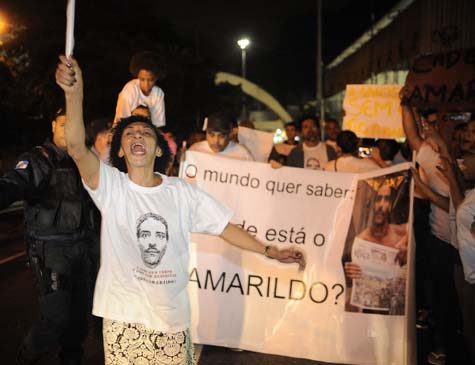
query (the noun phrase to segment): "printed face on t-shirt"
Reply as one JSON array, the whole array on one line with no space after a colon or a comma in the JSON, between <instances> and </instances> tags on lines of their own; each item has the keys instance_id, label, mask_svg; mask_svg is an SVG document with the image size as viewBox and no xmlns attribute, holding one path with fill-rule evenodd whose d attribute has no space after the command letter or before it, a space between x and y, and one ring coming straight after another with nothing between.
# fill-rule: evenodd
<instances>
[{"instance_id":1,"label":"printed face on t-shirt","mask_svg":"<svg viewBox=\"0 0 475 365\"><path fill-rule=\"evenodd\" d=\"M318 159L314 158L311 157L306 160L306 164L305 168L309 169L313 169L316 170L320 169L320 163Z\"/></svg>"},{"instance_id":2,"label":"printed face on t-shirt","mask_svg":"<svg viewBox=\"0 0 475 365\"><path fill-rule=\"evenodd\" d=\"M140 221L137 227L137 234L139 247L141 252L141 256L145 266L152 269L156 267L160 264L162 258L165 254L168 240L168 229L166 225L166 221L160 216L150 213L143 218L146 218Z\"/></svg>"}]
</instances>

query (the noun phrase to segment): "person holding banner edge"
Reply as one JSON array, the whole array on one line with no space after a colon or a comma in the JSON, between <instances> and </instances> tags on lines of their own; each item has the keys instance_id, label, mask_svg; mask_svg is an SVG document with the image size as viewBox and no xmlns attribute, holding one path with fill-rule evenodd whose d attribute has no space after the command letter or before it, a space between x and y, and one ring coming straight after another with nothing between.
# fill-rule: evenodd
<instances>
[{"instance_id":1,"label":"person holding banner edge","mask_svg":"<svg viewBox=\"0 0 475 365\"><path fill-rule=\"evenodd\" d=\"M459 260L455 242L453 242L449 214L450 207L449 186L446 180L441 174L437 167L441 153L435 151L429 137L439 133L439 123L437 111L432 109L426 112L421 124L422 130L419 135L417 122L419 117L418 112L408 104L408 87L403 87L400 92L403 127L411 148L416 152L416 160L426 177L427 184L431 189L429 198L431 210L429 217L430 232L428 233L426 252L421 252L427 259L430 278L433 283L433 290L429 292L427 303L433 313L433 349L428 358L429 363L436 364L445 364L449 340L457 334L459 324L460 312L454 278L454 267L457 260ZM450 154L447 150L441 154Z\"/></svg>"},{"instance_id":2,"label":"person holding banner edge","mask_svg":"<svg viewBox=\"0 0 475 365\"><path fill-rule=\"evenodd\" d=\"M243 145L233 140L235 136L233 127L236 123L235 119L228 113L222 112L215 112L205 118L203 129L205 130L206 136L206 140L197 142L190 147L189 150L199 152L235 159L246 161L254 161L254 158L248 149Z\"/></svg>"},{"instance_id":3,"label":"person holding banner edge","mask_svg":"<svg viewBox=\"0 0 475 365\"><path fill-rule=\"evenodd\" d=\"M302 142L292 149L287 158L287 166L305 168L309 169L322 170L327 162L336 159L337 155L334 149L325 143L320 141L318 123L315 119L307 118L301 122L301 134Z\"/></svg>"},{"instance_id":4,"label":"person holding banner edge","mask_svg":"<svg viewBox=\"0 0 475 365\"><path fill-rule=\"evenodd\" d=\"M450 187L451 213L456 216L456 235L457 245L461 262L456 261L454 267L455 284L457 289L463 322L462 327L467 357L471 357L470 364L475 364L475 309L474 305L475 295L475 256L473 226L475 196L473 187L475 180L475 155L471 154L458 163L454 157L448 154L448 145L439 135L435 134L431 138L435 146L441 153L440 163L437 168L446 178ZM429 196L434 194L429 187L418 177L417 172L413 171L416 182ZM463 176L463 181L459 181L459 176Z\"/></svg>"},{"instance_id":5,"label":"person holding banner edge","mask_svg":"<svg viewBox=\"0 0 475 365\"><path fill-rule=\"evenodd\" d=\"M263 244L247 233L229 222L233 212L199 189L180 179L154 173L153 166L155 159L160 157L161 152L156 143L157 131L148 119L134 116L122 120L117 124L123 134L114 134L112 144L119 143L118 156L124 158L127 168L126 174L104 164L86 147L84 139L84 127L82 114L83 86L81 71L75 59L60 56L60 61L56 73L56 82L65 92L68 121L66 128L68 151L77 165L86 188L103 214L101 241L102 261L95 292L93 313L104 318L104 350L107 364L126 361L154 362L160 355L160 361L169 363L174 356L180 358L180 364L194 364L189 331L189 305L186 291L188 259L188 235L190 231L219 235L225 240L240 248L262 254L283 263L298 263L302 269L306 265L302 252L293 248L279 249L273 246ZM141 253L136 243L136 221L149 212L161 216L167 225L167 251L154 269L144 266ZM128 341L119 343L118 338L130 339L147 338L142 348L132 347ZM154 229L141 229L139 235L145 240L154 234Z\"/></svg>"}]
</instances>

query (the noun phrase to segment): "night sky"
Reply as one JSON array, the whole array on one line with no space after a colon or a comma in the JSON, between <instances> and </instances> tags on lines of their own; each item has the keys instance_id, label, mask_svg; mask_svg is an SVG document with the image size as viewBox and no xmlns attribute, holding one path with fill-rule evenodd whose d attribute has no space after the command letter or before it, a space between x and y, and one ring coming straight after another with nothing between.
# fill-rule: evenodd
<instances>
[{"instance_id":1,"label":"night sky","mask_svg":"<svg viewBox=\"0 0 475 365\"><path fill-rule=\"evenodd\" d=\"M241 36L248 36L252 42L247 52L247 78L272 94L285 107L295 104L304 115L304 105L315 98L316 68L316 0L286 1L282 0L264 1L241 0L236 2L218 0L188 1L130 0L76 0L76 41L75 54L84 72L85 88L85 119L87 123L95 118L110 117L114 113L118 93L130 78L129 61L134 52L165 49L167 76L158 82L166 96L167 123L175 132L185 135L201 125L204 115L223 108L223 94L213 84L215 72L222 71L237 74L241 74L241 51L236 42ZM64 101L64 96L53 80L57 55L64 52L66 0L1 0L0 13L13 28L26 27L15 40L3 45L0 54L7 50L7 62L0 60L0 123L7 128L0 141L5 147L17 138L16 128L19 122L26 126L22 135L22 144L27 145L41 141L50 131L46 122ZM326 65L361 35L370 28L372 11L376 22L396 4L397 0L324 0L323 5L323 60ZM232 91L224 96L225 108L238 116L242 98ZM20 67L10 65L20 59Z\"/></svg>"},{"instance_id":2,"label":"night sky","mask_svg":"<svg viewBox=\"0 0 475 365\"><path fill-rule=\"evenodd\" d=\"M234 2L214 0L207 1L149 2L155 4L156 13L170 20L181 34L190 39L198 39L202 51L215 61L225 71L237 74L241 72L240 50L236 44L237 39L243 36L250 37L252 44L247 52L247 75L250 80L257 83L279 98L284 103L296 103L304 99L312 99L315 94L316 20L316 0L290 1L286 0L262 1L243 0ZM358 1L344 0L323 0L323 62L328 63L368 29L371 23L371 13L374 12L376 21L396 4L396 0L362 0ZM183 11L184 3L187 10Z\"/></svg>"},{"instance_id":3,"label":"night sky","mask_svg":"<svg viewBox=\"0 0 475 365\"><path fill-rule=\"evenodd\" d=\"M132 14L138 17L152 15L170 23L171 27L186 41L194 47L219 70L239 74L241 65L240 51L235 41L242 36L250 37L252 43L247 53L247 61L248 79L257 83L275 95L285 104L312 98L315 94L316 0L302 0L294 1L282 0L262 1L242 0L234 2L218 0L190 1L122 0L98 0L96 11L90 1L76 0L81 12L77 22L80 29L93 28L100 17L108 18L116 17L117 21L124 20ZM371 25L371 12L374 11L376 21L398 2L394 0L370 0L366 1L334 0L323 2L323 51L324 63L328 63L365 31ZM66 1L57 1L39 2L35 0L3 0L0 9L13 22L33 25L44 22L64 23L63 15Z\"/></svg>"}]
</instances>

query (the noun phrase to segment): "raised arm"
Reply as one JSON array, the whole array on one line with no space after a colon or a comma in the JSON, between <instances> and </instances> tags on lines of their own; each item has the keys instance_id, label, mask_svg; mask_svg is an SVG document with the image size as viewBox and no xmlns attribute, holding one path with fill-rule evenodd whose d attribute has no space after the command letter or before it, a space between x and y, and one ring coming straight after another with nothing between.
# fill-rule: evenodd
<instances>
[{"instance_id":1,"label":"raised arm","mask_svg":"<svg viewBox=\"0 0 475 365\"><path fill-rule=\"evenodd\" d=\"M75 59L61 56L56 72L56 82L65 91L66 109L66 117L65 134L68 154L73 158L83 179L88 186L93 189L97 189L99 182L99 160L95 154L86 146L85 130L83 118L83 82L81 69Z\"/></svg>"},{"instance_id":2,"label":"raised arm","mask_svg":"<svg viewBox=\"0 0 475 365\"><path fill-rule=\"evenodd\" d=\"M381 155L381 153L378 147L373 147L372 150L371 158L370 160L372 161L377 165L382 168L388 167L389 166L383 159Z\"/></svg>"},{"instance_id":3,"label":"raised arm","mask_svg":"<svg viewBox=\"0 0 475 365\"><path fill-rule=\"evenodd\" d=\"M425 196L433 203L446 212L449 213L449 209L450 199L435 192L431 189L429 185L425 184L420 177L419 173L413 168L411 168L412 173L416 186L420 189L424 196Z\"/></svg>"},{"instance_id":4,"label":"raised arm","mask_svg":"<svg viewBox=\"0 0 475 365\"><path fill-rule=\"evenodd\" d=\"M245 231L233 224L229 223L224 230L220 237L222 238L231 244L242 249L262 254L272 259L275 259L284 263L293 263L295 262L299 264L300 269L304 268L306 263L302 252L293 248L288 248L280 250L271 245L266 246Z\"/></svg>"},{"instance_id":5,"label":"raised arm","mask_svg":"<svg viewBox=\"0 0 475 365\"><path fill-rule=\"evenodd\" d=\"M437 169L445 176L449 183L450 193L453 205L457 209L459 205L463 202L464 198L463 190L458 180L456 171L457 169L456 162L449 157L443 157L441 155L439 166L438 164Z\"/></svg>"},{"instance_id":6,"label":"raised arm","mask_svg":"<svg viewBox=\"0 0 475 365\"><path fill-rule=\"evenodd\" d=\"M407 88L403 87L399 94L401 100L402 118L403 128L407 139L412 150L418 151L423 142L422 138L419 136L417 124L416 119L410 106L406 103L407 95Z\"/></svg>"}]
</instances>

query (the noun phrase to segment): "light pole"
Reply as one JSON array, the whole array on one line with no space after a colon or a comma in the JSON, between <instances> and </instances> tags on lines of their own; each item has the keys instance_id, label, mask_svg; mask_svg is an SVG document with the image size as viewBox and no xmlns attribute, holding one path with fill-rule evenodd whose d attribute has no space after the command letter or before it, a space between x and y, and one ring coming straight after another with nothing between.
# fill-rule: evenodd
<instances>
[{"instance_id":1,"label":"light pole","mask_svg":"<svg viewBox=\"0 0 475 365\"><path fill-rule=\"evenodd\" d=\"M246 79L246 48L250 45L250 41L246 38L242 38L237 41L237 43L241 49L242 62L241 75L243 79ZM244 92L243 91L242 100L242 119L246 119L247 117L247 112L246 108Z\"/></svg>"},{"instance_id":2,"label":"light pole","mask_svg":"<svg viewBox=\"0 0 475 365\"><path fill-rule=\"evenodd\" d=\"M242 51L242 78L246 79L246 49L249 45L250 43L249 39L245 38L238 40L237 43L241 49Z\"/></svg>"}]
</instances>

